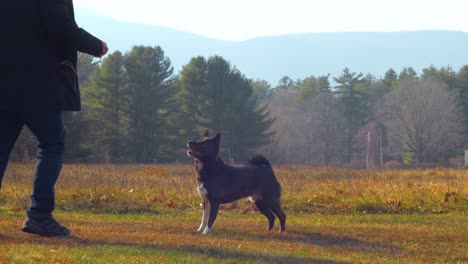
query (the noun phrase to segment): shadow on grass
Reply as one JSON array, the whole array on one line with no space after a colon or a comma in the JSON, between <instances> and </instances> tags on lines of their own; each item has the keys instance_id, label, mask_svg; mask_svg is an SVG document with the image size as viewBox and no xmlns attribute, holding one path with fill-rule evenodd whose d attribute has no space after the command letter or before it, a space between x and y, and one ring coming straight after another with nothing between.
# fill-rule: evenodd
<instances>
[{"instance_id":1,"label":"shadow on grass","mask_svg":"<svg viewBox=\"0 0 468 264\"><path fill-rule=\"evenodd\" d=\"M290 256L283 256L262 254L246 253L236 251L228 250L221 248L197 246L180 246L182 247L169 246L143 245L143 244L119 241L114 242L110 242L102 240L93 240L83 239L79 237L73 236L62 238L44 238L33 236L24 239L9 237L7 237L0 235L0 241L16 243L33 243L39 245L61 246L84 247L103 246L128 247L140 250L175 252L192 256L196 256L208 258L212 258L222 260L229 260L240 261L241 263L245 261L258 261L266 263L297 264L315 263L320 264L345 264L349 262L339 262L325 259L301 258Z\"/></svg>"},{"instance_id":2,"label":"shadow on grass","mask_svg":"<svg viewBox=\"0 0 468 264\"><path fill-rule=\"evenodd\" d=\"M268 263L292 263L296 264L309 263L345 263L328 260L308 259L285 255L272 255L262 252L256 253L242 252L242 250L228 250L211 246L188 245L179 247L169 246L154 245L142 242L130 242L121 238L116 240L110 241L89 239L73 236L65 238L43 238L35 236L12 235L19 231L9 226L5 226L6 230L0 230L0 245L4 243L20 244L25 243L30 243L40 245L83 247L104 246L129 247L148 250L178 252L182 254L219 259L231 259L249 261L256 261ZM288 243L313 247L331 248L348 251L377 254L387 256L396 256L401 254L403 250L399 247L377 242L370 242L350 237L328 235L319 233L295 230L294 229L280 234L275 231L262 233L230 230L222 229L217 229L209 236L221 238L244 239L252 241L268 242L273 241L280 243ZM182 233L190 231L178 228L168 228L164 227L164 232L178 235Z\"/></svg>"},{"instance_id":3,"label":"shadow on grass","mask_svg":"<svg viewBox=\"0 0 468 264\"><path fill-rule=\"evenodd\" d=\"M291 230L284 233L276 233L276 231L272 231L264 234L259 234L240 232L221 230L219 230L223 236L225 235L229 237L243 237L248 239L252 239L268 241L275 240L285 242L299 244L297 243L305 244L316 247L335 248L339 248L359 252L370 253L374 253L392 256L399 255L403 252L402 248L396 246L375 242L369 242L349 237L339 237L317 233Z\"/></svg>"}]
</instances>

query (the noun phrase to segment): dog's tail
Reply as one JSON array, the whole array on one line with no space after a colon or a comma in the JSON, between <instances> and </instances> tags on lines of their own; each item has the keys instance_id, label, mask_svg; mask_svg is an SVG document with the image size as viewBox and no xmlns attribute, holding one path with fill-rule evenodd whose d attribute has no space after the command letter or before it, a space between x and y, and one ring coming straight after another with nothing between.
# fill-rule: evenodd
<instances>
[{"instance_id":1,"label":"dog's tail","mask_svg":"<svg viewBox=\"0 0 468 264\"><path fill-rule=\"evenodd\" d=\"M259 167L271 167L271 165L270 163L264 156L260 155L255 155L248 161L251 165Z\"/></svg>"}]
</instances>

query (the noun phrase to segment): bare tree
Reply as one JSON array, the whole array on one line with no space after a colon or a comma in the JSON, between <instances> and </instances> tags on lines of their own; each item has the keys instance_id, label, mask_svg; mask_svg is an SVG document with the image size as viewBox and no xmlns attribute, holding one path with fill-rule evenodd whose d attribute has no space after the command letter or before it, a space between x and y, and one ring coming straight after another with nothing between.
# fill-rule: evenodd
<instances>
[{"instance_id":1,"label":"bare tree","mask_svg":"<svg viewBox=\"0 0 468 264\"><path fill-rule=\"evenodd\" d=\"M290 163L297 163L325 165L336 163L341 161L344 147L345 146L344 119L339 108L340 107L338 99L332 94L327 92L319 93L306 99L299 106L297 103L297 91L287 90L277 90L271 99L269 104L270 110L276 121L272 128L276 133L272 144L268 145L264 149L275 162Z\"/></svg>"},{"instance_id":2,"label":"bare tree","mask_svg":"<svg viewBox=\"0 0 468 264\"><path fill-rule=\"evenodd\" d=\"M285 163L290 162L298 163L302 161L299 160L300 155L296 152L290 150L297 149L298 145L294 135L295 135L297 130L296 126L298 122L299 113L294 103L297 92L292 90L284 89L277 89L271 97L268 105L272 116L276 117L276 120L271 129L276 132L274 136L273 135L272 143L265 146L263 151L275 162Z\"/></svg>"},{"instance_id":3,"label":"bare tree","mask_svg":"<svg viewBox=\"0 0 468 264\"><path fill-rule=\"evenodd\" d=\"M434 78L422 79L424 80L408 79L400 81L395 90L385 97L384 104L377 109L380 118L388 129L390 149L401 155L408 152L413 154L415 163L438 161L445 159L462 143L462 118L458 100L455 94L442 82Z\"/></svg>"},{"instance_id":4,"label":"bare tree","mask_svg":"<svg viewBox=\"0 0 468 264\"><path fill-rule=\"evenodd\" d=\"M304 101L301 108L306 118L303 122L304 127L303 132L306 135L307 141L303 143L309 151L308 161L316 164L327 165L341 161L343 157L346 140L345 127L345 120L340 107L339 100L329 92L323 92Z\"/></svg>"}]
</instances>

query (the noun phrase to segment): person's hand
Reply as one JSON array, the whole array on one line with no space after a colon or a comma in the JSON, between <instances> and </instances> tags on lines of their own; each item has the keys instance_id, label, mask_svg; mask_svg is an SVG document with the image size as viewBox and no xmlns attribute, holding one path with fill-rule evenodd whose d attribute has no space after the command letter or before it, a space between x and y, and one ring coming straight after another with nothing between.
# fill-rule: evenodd
<instances>
[{"instance_id":1,"label":"person's hand","mask_svg":"<svg viewBox=\"0 0 468 264\"><path fill-rule=\"evenodd\" d=\"M106 43L104 42L102 42L102 46L103 48L101 53L98 57L100 58L107 54L108 50L108 47Z\"/></svg>"}]
</instances>

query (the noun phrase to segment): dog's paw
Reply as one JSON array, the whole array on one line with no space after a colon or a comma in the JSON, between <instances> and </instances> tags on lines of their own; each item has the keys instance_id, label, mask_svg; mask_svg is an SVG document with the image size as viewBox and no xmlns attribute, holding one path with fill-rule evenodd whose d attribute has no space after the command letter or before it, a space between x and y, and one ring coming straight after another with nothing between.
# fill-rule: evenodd
<instances>
[{"instance_id":1,"label":"dog's paw","mask_svg":"<svg viewBox=\"0 0 468 264\"><path fill-rule=\"evenodd\" d=\"M207 235L207 234L211 233L212 229L208 227L206 227L202 234L203 235Z\"/></svg>"},{"instance_id":2,"label":"dog's paw","mask_svg":"<svg viewBox=\"0 0 468 264\"><path fill-rule=\"evenodd\" d=\"M204 224L203 226L202 224L197 230L197 232L200 232L204 230L205 228Z\"/></svg>"}]
</instances>

